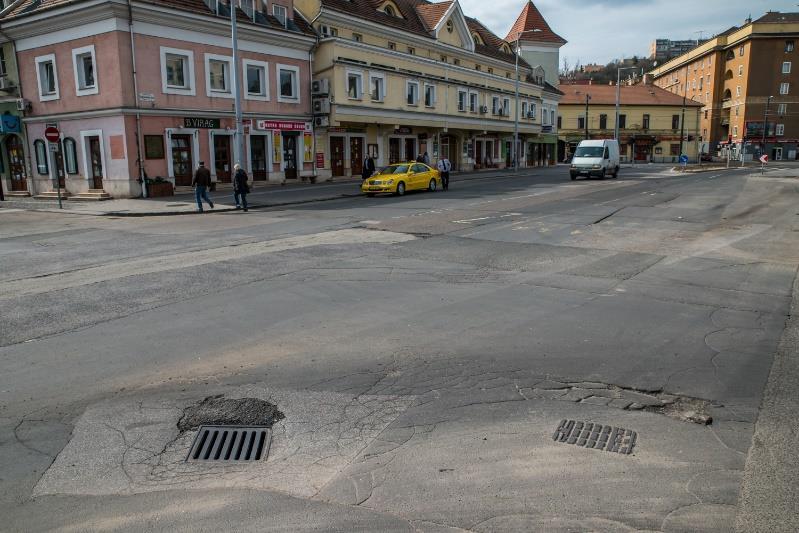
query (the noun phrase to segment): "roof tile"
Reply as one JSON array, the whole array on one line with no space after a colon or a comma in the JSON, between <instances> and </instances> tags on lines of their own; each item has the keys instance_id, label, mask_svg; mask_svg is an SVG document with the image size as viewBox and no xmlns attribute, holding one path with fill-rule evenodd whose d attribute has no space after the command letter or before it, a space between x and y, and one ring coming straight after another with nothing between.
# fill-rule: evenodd
<instances>
[{"instance_id":1,"label":"roof tile","mask_svg":"<svg viewBox=\"0 0 799 533\"><path fill-rule=\"evenodd\" d=\"M703 107L702 103L689 99L685 99L681 96L653 85L643 84L631 85L624 85L620 86L621 94L620 100L623 105L649 105L682 106L684 100L687 107ZM594 105L615 105L616 99L616 85L565 85L561 84L558 89L565 94L559 104L585 104L585 95L589 94L591 98L590 103Z\"/></svg>"}]
</instances>

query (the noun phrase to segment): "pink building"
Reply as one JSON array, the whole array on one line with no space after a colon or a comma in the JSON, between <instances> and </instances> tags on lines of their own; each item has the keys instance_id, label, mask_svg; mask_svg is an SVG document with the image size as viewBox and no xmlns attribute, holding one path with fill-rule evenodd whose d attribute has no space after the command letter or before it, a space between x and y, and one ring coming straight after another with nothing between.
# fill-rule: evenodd
<instances>
[{"instance_id":1,"label":"pink building","mask_svg":"<svg viewBox=\"0 0 799 533\"><path fill-rule=\"evenodd\" d=\"M237 0L239 64L233 65L228 4L211 0L163 0L97 1L23 0L3 18L3 31L15 41L23 98L30 102L25 118L35 193L54 190L56 172L66 190L73 194L102 189L114 197L134 197L141 194L140 177L162 177L178 185L190 185L193 171L202 160L216 181L230 182L234 158L235 135L233 68L241 71L244 120L244 151L241 162L255 180L283 181L312 175L314 155L310 90L310 57L316 38L309 24L293 9L293 0ZM60 150L52 154L44 137L45 129L53 124L61 131Z\"/></svg>"}]
</instances>

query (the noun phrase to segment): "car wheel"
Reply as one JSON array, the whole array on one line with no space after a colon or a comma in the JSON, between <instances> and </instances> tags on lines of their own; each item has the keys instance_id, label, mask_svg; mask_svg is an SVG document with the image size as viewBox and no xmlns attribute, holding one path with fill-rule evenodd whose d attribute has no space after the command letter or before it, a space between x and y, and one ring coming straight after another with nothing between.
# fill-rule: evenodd
<instances>
[{"instance_id":1,"label":"car wheel","mask_svg":"<svg viewBox=\"0 0 799 533\"><path fill-rule=\"evenodd\" d=\"M599 179L605 179L606 175L606 170L603 168L600 173L599 177L601 178Z\"/></svg>"},{"instance_id":2,"label":"car wheel","mask_svg":"<svg viewBox=\"0 0 799 533\"><path fill-rule=\"evenodd\" d=\"M397 186L396 193L399 196L403 196L405 193L406 187L404 182L400 181Z\"/></svg>"},{"instance_id":3,"label":"car wheel","mask_svg":"<svg viewBox=\"0 0 799 533\"><path fill-rule=\"evenodd\" d=\"M619 167L616 167L612 175L612 176L614 179L618 177L619 169Z\"/></svg>"},{"instance_id":4,"label":"car wheel","mask_svg":"<svg viewBox=\"0 0 799 533\"><path fill-rule=\"evenodd\" d=\"M437 183L435 179L431 179L429 185L429 191L433 192L435 191L437 187Z\"/></svg>"}]
</instances>

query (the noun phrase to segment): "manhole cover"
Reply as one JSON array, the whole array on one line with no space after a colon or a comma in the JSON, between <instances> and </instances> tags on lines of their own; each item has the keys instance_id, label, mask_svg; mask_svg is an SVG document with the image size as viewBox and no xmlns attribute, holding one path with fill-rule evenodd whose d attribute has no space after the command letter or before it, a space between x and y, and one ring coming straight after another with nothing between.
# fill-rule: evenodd
<instances>
[{"instance_id":1,"label":"manhole cover","mask_svg":"<svg viewBox=\"0 0 799 533\"><path fill-rule=\"evenodd\" d=\"M631 454L638 434L632 430L606 425L563 419L553 435L553 440L584 447L623 454Z\"/></svg>"},{"instance_id":2,"label":"manhole cover","mask_svg":"<svg viewBox=\"0 0 799 533\"><path fill-rule=\"evenodd\" d=\"M187 458L187 462L228 461L256 461L265 460L268 456L272 435L270 427L259 426L200 426Z\"/></svg>"}]
</instances>

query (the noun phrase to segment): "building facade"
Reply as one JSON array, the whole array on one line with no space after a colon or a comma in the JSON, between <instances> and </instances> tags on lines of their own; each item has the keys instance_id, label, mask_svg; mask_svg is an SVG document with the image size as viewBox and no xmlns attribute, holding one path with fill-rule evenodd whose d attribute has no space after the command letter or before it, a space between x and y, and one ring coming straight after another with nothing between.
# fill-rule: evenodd
<instances>
[{"instance_id":1,"label":"building facade","mask_svg":"<svg viewBox=\"0 0 799 533\"><path fill-rule=\"evenodd\" d=\"M663 61L685 54L698 45L703 41L695 40L682 40L656 39L650 43L650 59L655 59L659 61Z\"/></svg>"},{"instance_id":2,"label":"building facade","mask_svg":"<svg viewBox=\"0 0 799 533\"><path fill-rule=\"evenodd\" d=\"M20 107L20 84L15 52L13 44L0 33L0 188L1 196L27 196L31 187L29 180L31 174L28 162L25 135L25 130L22 124L22 111Z\"/></svg>"},{"instance_id":3,"label":"building facade","mask_svg":"<svg viewBox=\"0 0 799 533\"><path fill-rule=\"evenodd\" d=\"M665 90L645 83L634 85L621 85L620 90L619 136L621 160L631 162L679 162L681 132L683 136L682 153L688 156L690 161L696 162L698 157L700 115L702 104L673 94ZM559 160L564 161L570 158L579 142L584 139L614 139L616 90L616 85L561 85L560 89L564 94L559 106Z\"/></svg>"},{"instance_id":4,"label":"building facade","mask_svg":"<svg viewBox=\"0 0 799 533\"><path fill-rule=\"evenodd\" d=\"M512 167L512 155L518 152L520 167L554 163L554 145L548 144L543 128L552 124L559 95L557 89L547 85L543 68L520 59L519 108L515 106L516 59L512 44L494 35L476 20L465 16L458 1L433 3L411 0L385 0L379 3L366 0L294 0L299 12L311 21L321 38L314 56L314 113L317 172L323 177L359 176L366 153L374 157L378 166L413 159L426 152L433 162L446 156L457 170ZM514 152L513 143L516 111L519 115L519 144Z\"/></svg>"},{"instance_id":5,"label":"building facade","mask_svg":"<svg viewBox=\"0 0 799 533\"><path fill-rule=\"evenodd\" d=\"M799 61L796 45L799 40L799 13L770 12L756 20L746 22L743 26L731 28L689 52L668 62L652 71L656 85L679 95L684 95L703 103L701 119L702 150L706 153L750 160L765 153L775 160L796 159L799 145L799 113L795 113L796 95L799 90L799 73L792 63Z\"/></svg>"},{"instance_id":6,"label":"building facade","mask_svg":"<svg viewBox=\"0 0 799 533\"><path fill-rule=\"evenodd\" d=\"M114 1L86 2L39 2L24 0L12 7L2 20L3 32L15 41L28 136L27 152L31 155L32 193L52 191L56 177L71 195L103 190L115 198L140 196L142 179L162 178L176 185L190 185L193 171L202 160L211 171L213 181L230 181L236 154L233 80L234 68L241 73L245 125L244 152L238 158L255 180L279 181L313 175L313 143L310 92L310 59L316 36L308 24L295 13L291 0L272 0L258 4L245 0L236 2L240 58L234 66L231 52L229 4L208 0L132 1L130 7ZM48 126L55 126L62 132L57 152L51 152L43 133Z\"/></svg>"}]
</instances>

